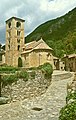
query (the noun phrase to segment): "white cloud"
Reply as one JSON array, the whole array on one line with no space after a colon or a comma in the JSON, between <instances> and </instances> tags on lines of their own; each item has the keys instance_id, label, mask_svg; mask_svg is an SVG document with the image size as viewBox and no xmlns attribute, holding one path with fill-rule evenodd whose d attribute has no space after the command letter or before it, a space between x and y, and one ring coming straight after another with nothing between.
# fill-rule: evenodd
<instances>
[{"instance_id":1,"label":"white cloud","mask_svg":"<svg viewBox=\"0 0 76 120\"><path fill-rule=\"evenodd\" d=\"M76 0L37 0L39 1L35 0L10 0L12 1L8 0L1 0L0 3L0 42L4 43L5 35L5 20L6 20L12 16L20 17L24 19L25 19L25 34L27 34L31 32L33 30L39 25L44 22L55 18L63 15L75 7L76 7Z\"/></svg>"}]
</instances>

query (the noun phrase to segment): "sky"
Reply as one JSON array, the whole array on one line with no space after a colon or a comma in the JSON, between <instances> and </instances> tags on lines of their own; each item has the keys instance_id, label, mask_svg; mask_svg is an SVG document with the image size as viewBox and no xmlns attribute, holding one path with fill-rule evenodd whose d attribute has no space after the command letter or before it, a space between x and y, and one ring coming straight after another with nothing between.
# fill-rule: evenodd
<instances>
[{"instance_id":1,"label":"sky","mask_svg":"<svg viewBox=\"0 0 76 120\"><path fill-rule=\"evenodd\" d=\"M25 36L27 36L29 34L37 27L41 24L49 20L54 19L61 16L65 14L69 11L70 11L74 8L76 7L76 0L0 0L0 43L3 44L5 43L5 34L6 26L5 21L11 17L13 16L24 19L25 21Z\"/></svg>"}]
</instances>

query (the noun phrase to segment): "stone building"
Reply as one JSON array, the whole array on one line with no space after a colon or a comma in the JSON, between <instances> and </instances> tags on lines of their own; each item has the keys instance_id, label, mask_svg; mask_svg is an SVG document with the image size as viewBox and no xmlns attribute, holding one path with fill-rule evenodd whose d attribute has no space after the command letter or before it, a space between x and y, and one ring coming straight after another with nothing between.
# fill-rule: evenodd
<instances>
[{"instance_id":1,"label":"stone building","mask_svg":"<svg viewBox=\"0 0 76 120\"><path fill-rule=\"evenodd\" d=\"M54 66L54 70L59 70L64 71L65 69L65 62L59 58L54 56L53 55Z\"/></svg>"},{"instance_id":2,"label":"stone building","mask_svg":"<svg viewBox=\"0 0 76 120\"><path fill-rule=\"evenodd\" d=\"M54 56L53 55L54 66L54 70L59 70L59 66L60 62L59 64L59 58Z\"/></svg>"},{"instance_id":3,"label":"stone building","mask_svg":"<svg viewBox=\"0 0 76 120\"><path fill-rule=\"evenodd\" d=\"M67 71L71 71L76 72L76 54L69 54L71 55L66 55L61 59L64 61L65 65L65 70Z\"/></svg>"},{"instance_id":4,"label":"stone building","mask_svg":"<svg viewBox=\"0 0 76 120\"><path fill-rule=\"evenodd\" d=\"M6 64L5 63L5 51L4 50L0 50L0 65Z\"/></svg>"},{"instance_id":5,"label":"stone building","mask_svg":"<svg viewBox=\"0 0 76 120\"><path fill-rule=\"evenodd\" d=\"M42 39L42 38L37 42L35 41L25 44L25 48L22 48L25 50L21 53L23 64L23 66L28 68L29 67L38 67L38 66L43 64L47 62L48 62L54 66L53 63L53 61L52 48L49 47Z\"/></svg>"},{"instance_id":6,"label":"stone building","mask_svg":"<svg viewBox=\"0 0 76 120\"><path fill-rule=\"evenodd\" d=\"M25 20L15 17L13 17L7 20L6 21L6 46L5 59L5 63L10 66L14 66L17 67L17 66L21 67L25 67L27 68L32 67L36 67L45 63L45 62L49 62L50 63L54 66L52 53L52 48L50 48L41 38L38 42L34 41L26 44L24 42L24 24Z\"/></svg>"},{"instance_id":7,"label":"stone building","mask_svg":"<svg viewBox=\"0 0 76 120\"><path fill-rule=\"evenodd\" d=\"M22 47L24 46L24 24L25 20L19 18L13 17L11 18L6 21L6 50L5 59L5 63L10 66L18 66L18 62L21 56Z\"/></svg>"}]
</instances>

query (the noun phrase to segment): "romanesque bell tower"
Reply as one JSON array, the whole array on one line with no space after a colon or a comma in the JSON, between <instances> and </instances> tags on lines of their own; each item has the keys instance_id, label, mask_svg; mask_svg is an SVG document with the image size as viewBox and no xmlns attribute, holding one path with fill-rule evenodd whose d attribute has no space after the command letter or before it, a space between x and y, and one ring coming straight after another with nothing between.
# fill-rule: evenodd
<instances>
[{"instance_id":1,"label":"romanesque bell tower","mask_svg":"<svg viewBox=\"0 0 76 120\"><path fill-rule=\"evenodd\" d=\"M18 66L18 60L20 57L20 53L21 55L22 48L24 45L24 24L25 20L19 18L13 17L9 19L6 21L6 50L5 61L7 65L12 66Z\"/></svg>"}]
</instances>

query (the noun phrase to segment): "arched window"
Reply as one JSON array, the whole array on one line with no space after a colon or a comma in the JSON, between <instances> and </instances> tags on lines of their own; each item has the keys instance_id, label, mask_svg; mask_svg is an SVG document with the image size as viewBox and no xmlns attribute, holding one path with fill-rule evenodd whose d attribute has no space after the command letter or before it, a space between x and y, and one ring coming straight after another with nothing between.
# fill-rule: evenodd
<instances>
[{"instance_id":1,"label":"arched window","mask_svg":"<svg viewBox=\"0 0 76 120\"><path fill-rule=\"evenodd\" d=\"M11 22L9 22L8 25L9 28L11 28Z\"/></svg>"},{"instance_id":2,"label":"arched window","mask_svg":"<svg viewBox=\"0 0 76 120\"><path fill-rule=\"evenodd\" d=\"M18 45L18 52L20 49L20 45Z\"/></svg>"},{"instance_id":3,"label":"arched window","mask_svg":"<svg viewBox=\"0 0 76 120\"><path fill-rule=\"evenodd\" d=\"M21 27L21 23L19 22L17 22L16 25L17 28Z\"/></svg>"}]
</instances>

